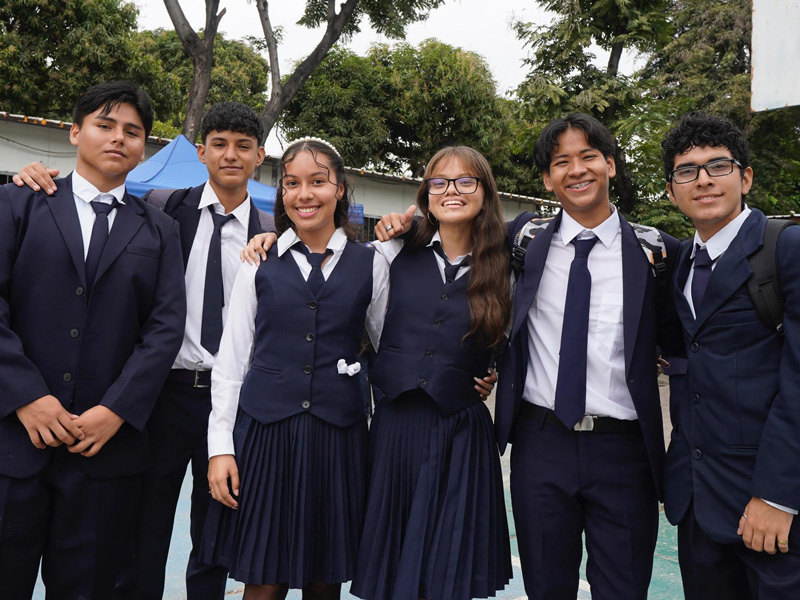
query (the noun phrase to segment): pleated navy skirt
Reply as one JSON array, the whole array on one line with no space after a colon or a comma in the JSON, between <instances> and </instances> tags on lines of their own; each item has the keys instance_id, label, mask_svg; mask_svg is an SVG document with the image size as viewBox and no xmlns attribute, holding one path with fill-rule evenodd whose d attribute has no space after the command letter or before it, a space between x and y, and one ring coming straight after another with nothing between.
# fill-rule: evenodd
<instances>
[{"instance_id":1,"label":"pleated navy skirt","mask_svg":"<svg viewBox=\"0 0 800 600\"><path fill-rule=\"evenodd\" d=\"M204 563L227 566L231 578L253 585L287 584L292 588L301 588L315 582L331 584L348 581L353 578L366 500L367 426L365 420L347 428L338 428L306 412L272 424L262 424L240 409L234 431L234 445L240 477L239 509L234 511L213 500L206 520L201 549L201 559Z\"/></svg>"},{"instance_id":2,"label":"pleated navy skirt","mask_svg":"<svg viewBox=\"0 0 800 600\"><path fill-rule=\"evenodd\" d=\"M390 403L383 403L376 410L370 433L371 466L366 518L355 578L350 592L368 600L461 600L493 596L508 583L512 575L508 530L501 469L491 417L485 405L480 403L450 416L441 416L431 398L419 390L402 395Z\"/></svg>"}]
</instances>

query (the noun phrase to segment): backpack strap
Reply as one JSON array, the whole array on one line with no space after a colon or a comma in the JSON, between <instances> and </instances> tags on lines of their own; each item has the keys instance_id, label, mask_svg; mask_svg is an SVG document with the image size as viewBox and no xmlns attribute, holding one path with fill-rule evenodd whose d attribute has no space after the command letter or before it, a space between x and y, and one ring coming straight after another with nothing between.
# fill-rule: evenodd
<instances>
[{"instance_id":1,"label":"backpack strap","mask_svg":"<svg viewBox=\"0 0 800 600\"><path fill-rule=\"evenodd\" d=\"M658 289L666 286L668 278L668 269L666 261L667 255L666 246L659 230L653 227L641 225L636 223L628 223L630 224L645 255L648 261L651 265L651 269L656 280Z\"/></svg>"},{"instance_id":2,"label":"backpack strap","mask_svg":"<svg viewBox=\"0 0 800 600\"><path fill-rule=\"evenodd\" d=\"M783 326L784 302L777 275L776 252L779 237L785 228L798 224L788 220L768 219L764 231L764 242L761 248L749 257L748 262L753 273L747 282L748 291L760 320L772 330L783 336Z\"/></svg>"},{"instance_id":3,"label":"backpack strap","mask_svg":"<svg viewBox=\"0 0 800 600\"><path fill-rule=\"evenodd\" d=\"M527 246L534 237L538 233L546 228L553 218L533 218L520 228L514 237L512 246L511 261L511 266L514 272L518 275L523 265Z\"/></svg>"},{"instance_id":4,"label":"backpack strap","mask_svg":"<svg viewBox=\"0 0 800 600\"><path fill-rule=\"evenodd\" d=\"M274 217L268 213L258 208L258 213L259 223L263 233L276 232Z\"/></svg>"},{"instance_id":5,"label":"backpack strap","mask_svg":"<svg viewBox=\"0 0 800 600\"><path fill-rule=\"evenodd\" d=\"M142 196L142 200L155 207L163 211L173 193L177 191L176 189L150 189Z\"/></svg>"}]
</instances>

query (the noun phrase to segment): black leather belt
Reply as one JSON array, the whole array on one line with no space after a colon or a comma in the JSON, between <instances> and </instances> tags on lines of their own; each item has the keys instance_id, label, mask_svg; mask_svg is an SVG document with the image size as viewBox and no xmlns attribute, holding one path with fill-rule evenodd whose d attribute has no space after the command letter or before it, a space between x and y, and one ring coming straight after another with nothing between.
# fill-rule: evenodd
<instances>
[{"instance_id":1,"label":"black leather belt","mask_svg":"<svg viewBox=\"0 0 800 600\"><path fill-rule=\"evenodd\" d=\"M609 417L587 415L571 429L580 432L611 433L625 434L642 433L638 420L622 420ZM559 426L565 430L568 430L552 410L524 401L523 400L520 412L521 416L545 423Z\"/></svg>"},{"instance_id":2,"label":"black leather belt","mask_svg":"<svg viewBox=\"0 0 800 600\"><path fill-rule=\"evenodd\" d=\"M172 369L168 378L169 381L182 383L190 385L195 388L210 388L211 384L211 370L196 370Z\"/></svg>"}]
</instances>

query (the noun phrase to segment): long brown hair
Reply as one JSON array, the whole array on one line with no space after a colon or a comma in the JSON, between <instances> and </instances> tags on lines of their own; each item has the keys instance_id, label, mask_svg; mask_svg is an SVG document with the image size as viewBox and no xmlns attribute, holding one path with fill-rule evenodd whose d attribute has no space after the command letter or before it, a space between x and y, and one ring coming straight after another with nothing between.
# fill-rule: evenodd
<instances>
[{"instance_id":1,"label":"long brown hair","mask_svg":"<svg viewBox=\"0 0 800 600\"><path fill-rule=\"evenodd\" d=\"M350 218L352 202L352 189L346 177L342 158L332 149L325 144L314 140L302 140L290 145L284 152L280 161L281 178L276 193L276 198L274 206L274 215L277 234L280 235L288 229L295 226L287 214L283 200L284 191L283 178L286 173L286 165L294 159L300 151L310 152L316 164L327 171L329 182L335 185L343 184L344 192L337 202L334 214L334 223L337 228L341 227L349 240L354 241L359 230ZM320 154L327 159L328 165L320 161Z\"/></svg>"},{"instance_id":2,"label":"long brown hair","mask_svg":"<svg viewBox=\"0 0 800 600\"><path fill-rule=\"evenodd\" d=\"M464 146L445 147L436 153L426 166L424 178L431 177L442 162L451 158L457 159L469 173L480 178L484 193L483 209L472 222L472 259L467 290L471 321L471 327L465 337L475 334L491 348L501 342L510 317L511 308L508 251L506 245L506 226L502 217L501 206L496 184L489 165L482 154L470 147ZM423 216L415 236L409 243L416 248L428 245L439 225L429 210L429 198L424 180L417 191L416 203Z\"/></svg>"}]
</instances>

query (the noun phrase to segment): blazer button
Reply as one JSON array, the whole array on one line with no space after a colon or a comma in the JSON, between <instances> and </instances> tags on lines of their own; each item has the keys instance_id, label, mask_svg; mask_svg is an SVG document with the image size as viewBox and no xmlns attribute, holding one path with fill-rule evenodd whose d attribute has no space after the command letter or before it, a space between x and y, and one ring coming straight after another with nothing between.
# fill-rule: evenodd
<instances>
[{"instance_id":1,"label":"blazer button","mask_svg":"<svg viewBox=\"0 0 800 600\"><path fill-rule=\"evenodd\" d=\"M309 365L307 365L303 368L303 372L306 374L311 374L312 372L312 367Z\"/></svg>"},{"instance_id":2,"label":"blazer button","mask_svg":"<svg viewBox=\"0 0 800 600\"><path fill-rule=\"evenodd\" d=\"M318 306L317 302L316 301L312 301L308 303L308 307L312 310L316 310Z\"/></svg>"},{"instance_id":3,"label":"blazer button","mask_svg":"<svg viewBox=\"0 0 800 600\"><path fill-rule=\"evenodd\" d=\"M423 378L422 377L419 381L419 384L423 386L424 386L428 383L427 379Z\"/></svg>"},{"instance_id":4,"label":"blazer button","mask_svg":"<svg viewBox=\"0 0 800 600\"><path fill-rule=\"evenodd\" d=\"M311 404L309 401L304 401L301 403L301 407L305 410L307 410L310 408Z\"/></svg>"},{"instance_id":5,"label":"blazer button","mask_svg":"<svg viewBox=\"0 0 800 600\"><path fill-rule=\"evenodd\" d=\"M72 378L72 374L67 372L63 374L63 381L67 382L71 382Z\"/></svg>"},{"instance_id":6,"label":"blazer button","mask_svg":"<svg viewBox=\"0 0 800 600\"><path fill-rule=\"evenodd\" d=\"M306 341L308 342L312 342L314 339L314 335L311 333L307 333L305 337Z\"/></svg>"},{"instance_id":7,"label":"blazer button","mask_svg":"<svg viewBox=\"0 0 800 600\"><path fill-rule=\"evenodd\" d=\"M84 288L82 287L78 287L75 291L75 295L80 296L84 295Z\"/></svg>"},{"instance_id":8,"label":"blazer button","mask_svg":"<svg viewBox=\"0 0 800 600\"><path fill-rule=\"evenodd\" d=\"M70 337L74 339L79 337L79 330L74 328L70 330Z\"/></svg>"},{"instance_id":9,"label":"blazer button","mask_svg":"<svg viewBox=\"0 0 800 600\"><path fill-rule=\"evenodd\" d=\"M700 449L694 449L692 453L692 457L696 460L700 460L702 457L702 453Z\"/></svg>"},{"instance_id":10,"label":"blazer button","mask_svg":"<svg viewBox=\"0 0 800 600\"><path fill-rule=\"evenodd\" d=\"M699 404L700 402L700 395L695 393L692 397L694 405L695 404Z\"/></svg>"},{"instance_id":11,"label":"blazer button","mask_svg":"<svg viewBox=\"0 0 800 600\"><path fill-rule=\"evenodd\" d=\"M442 319L435 319L434 321L434 325L438 326L442 324L443 323Z\"/></svg>"},{"instance_id":12,"label":"blazer button","mask_svg":"<svg viewBox=\"0 0 800 600\"><path fill-rule=\"evenodd\" d=\"M426 357L432 357L434 355L434 351L430 350L427 350L425 354Z\"/></svg>"},{"instance_id":13,"label":"blazer button","mask_svg":"<svg viewBox=\"0 0 800 600\"><path fill-rule=\"evenodd\" d=\"M446 294L442 294L441 297L442 300L448 300L449 298L450 297Z\"/></svg>"},{"instance_id":14,"label":"blazer button","mask_svg":"<svg viewBox=\"0 0 800 600\"><path fill-rule=\"evenodd\" d=\"M696 342L695 342L691 344L690 348L692 352L698 352L700 348L700 345Z\"/></svg>"}]
</instances>

